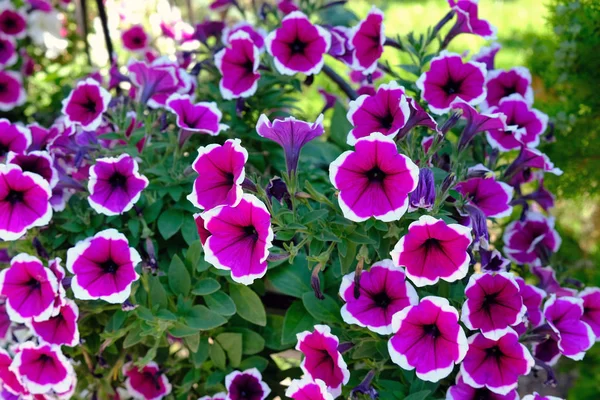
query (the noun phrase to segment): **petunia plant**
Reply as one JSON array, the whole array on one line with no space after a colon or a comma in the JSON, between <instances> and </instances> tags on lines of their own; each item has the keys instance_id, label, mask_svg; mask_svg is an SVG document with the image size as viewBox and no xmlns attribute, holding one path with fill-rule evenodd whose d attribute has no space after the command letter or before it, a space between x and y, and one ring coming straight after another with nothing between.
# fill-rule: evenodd
<instances>
[{"instance_id":1,"label":"petunia plant","mask_svg":"<svg viewBox=\"0 0 600 400\"><path fill-rule=\"evenodd\" d=\"M119 21L107 20L117 3L97 1L102 33L109 50L107 65L86 76L74 77L59 104L46 111L54 122L0 119L0 398L40 398L254 400L289 398L298 400L369 399L545 399L546 385L556 385L553 367L562 356L580 361L600 335L600 289L563 277L555 255L562 243L550 212L556 199L544 186L545 175L562 173L537 146L548 139L548 117L535 108L531 74L522 66L500 71L493 66L501 45L492 42L475 56L446 50L456 36L471 34L493 41L496 29L479 15L476 0L452 0L438 24L398 38L386 35L384 11L374 7L365 15L354 15L342 2L278 0L276 4L213 0L203 21L190 25L175 6L167 6L147 21L118 11ZM13 54L22 46L26 12L5 4L0 12L0 68L13 67ZM25 103L24 85L16 71L0 70L0 111ZM518 389L518 381L529 374L546 377L533 394ZM54 9L48 1L36 0L31 7ZM109 21L119 27L119 35L111 34Z\"/></svg>"}]
</instances>

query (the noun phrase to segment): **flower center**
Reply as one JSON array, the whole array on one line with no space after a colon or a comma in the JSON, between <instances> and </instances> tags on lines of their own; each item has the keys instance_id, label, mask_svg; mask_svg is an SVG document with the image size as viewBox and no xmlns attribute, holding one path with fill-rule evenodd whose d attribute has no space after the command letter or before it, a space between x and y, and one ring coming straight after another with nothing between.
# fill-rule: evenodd
<instances>
[{"instance_id":1,"label":"flower center","mask_svg":"<svg viewBox=\"0 0 600 400\"><path fill-rule=\"evenodd\" d=\"M302 42L298 37L294 41L289 44L289 48L290 48L292 54L299 54L303 53L306 47L306 43Z\"/></svg>"},{"instance_id":2,"label":"flower center","mask_svg":"<svg viewBox=\"0 0 600 400\"><path fill-rule=\"evenodd\" d=\"M380 119L381 126L388 130L391 128L394 120L394 118L392 114L388 112L385 116Z\"/></svg>"},{"instance_id":3,"label":"flower center","mask_svg":"<svg viewBox=\"0 0 600 400\"><path fill-rule=\"evenodd\" d=\"M132 42L136 45L140 45L144 42L143 41L139 36L138 38L137 36L132 38Z\"/></svg>"},{"instance_id":4,"label":"flower center","mask_svg":"<svg viewBox=\"0 0 600 400\"><path fill-rule=\"evenodd\" d=\"M1 23L5 31L10 31L17 27L16 21L11 18L4 18Z\"/></svg>"},{"instance_id":5,"label":"flower center","mask_svg":"<svg viewBox=\"0 0 600 400\"><path fill-rule=\"evenodd\" d=\"M513 86L509 87L504 87L503 90L504 94L503 97L507 97L517 92L515 87Z\"/></svg>"},{"instance_id":6,"label":"flower center","mask_svg":"<svg viewBox=\"0 0 600 400\"><path fill-rule=\"evenodd\" d=\"M502 353L498 346L494 346L487 349L486 350L486 355L489 357L500 358L502 355Z\"/></svg>"},{"instance_id":7,"label":"flower center","mask_svg":"<svg viewBox=\"0 0 600 400\"><path fill-rule=\"evenodd\" d=\"M248 59L242 65L244 70L245 70L249 73L253 73L254 69L254 64L252 60Z\"/></svg>"},{"instance_id":8,"label":"flower center","mask_svg":"<svg viewBox=\"0 0 600 400\"><path fill-rule=\"evenodd\" d=\"M99 265L106 273L114 274L118 271L119 267L119 265L111 259L110 259Z\"/></svg>"},{"instance_id":9,"label":"flower center","mask_svg":"<svg viewBox=\"0 0 600 400\"><path fill-rule=\"evenodd\" d=\"M255 241L258 237L258 233L256 229L253 225L250 225L243 227L243 229L245 236L253 238Z\"/></svg>"},{"instance_id":10,"label":"flower center","mask_svg":"<svg viewBox=\"0 0 600 400\"><path fill-rule=\"evenodd\" d=\"M423 243L423 247L424 247L426 251L434 250L435 249L440 250L441 248L440 241L437 239L433 238L429 238Z\"/></svg>"},{"instance_id":11,"label":"flower center","mask_svg":"<svg viewBox=\"0 0 600 400\"><path fill-rule=\"evenodd\" d=\"M154 386L157 391L161 390L160 382L159 381L160 371L154 373L147 371L146 370L143 374L145 378L151 382Z\"/></svg>"},{"instance_id":12,"label":"flower center","mask_svg":"<svg viewBox=\"0 0 600 400\"><path fill-rule=\"evenodd\" d=\"M378 167L374 167L366 173L367 179L371 182L383 182L386 176L386 174Z\"/></svg>"},{"instance_id":13,"label":"flower center","mask_svg":"<svg viewBox=\"0 0 600 400\"><path fill-rule=\"evenodd\" d=\"M41 354L38 359L42 364L44 364L51 361L52 359L53 358L45 354Z\"/></svg>"},{"instance_id":14,"label":"flower center","mask_svg":"<svg viewBox=\"0 0 600 400\"><path fill-rule=\"evenodd\" d=\"M111 186L115 188L121 188L125 186L127 180L126 177L121 174L117 172L115 172L109 179L108 181Z\"/></svg>"},{"instance_id":15,"label":"flower center","mask_svg":"<svg viewBox=\"0 0 600 400\"><path fill-rule=\"evenodd\" d=\"M30 278L29 282L28 280L26 284L26 285L32 289L32 290L40 288L41 284L38 280L34 278Z\"/></svg>"},{"instance_id":16,"label":"flower center","mask_svg":"<svg viewBox=\"0 0 600 400\"><path fill-rule=\"evenodd\" d=\"M487 310L489 311L492 305L496 304L496 300L498 296L498 293L489 293L491 294L486 294L483 299L482 305L482 309Z\"/></svg>"},{"instance_id":17,"label":"flower center","mask_svg":"<svg viewBox=\"0 0 600 400\"><path fill-rule=\"evenodd\" d=\"M90 113L96 113L96 102L91 99L87 99L87 101L86 102L82 104L82 107Z\"/></svg>"},{"instance_id":18,"label":"flower center","mask_svg":"<svg viewBox=\"0 0 600 400\"><path fill-rule=\"evenodd\" d=\"M8 87L6 83L2 82L0 82L0 93L2 93L6 92Z\"/></svg>"},{"instance_id":19,"label":"flower center","mask_svg":"<svg viewBox=\"0 0 600 400\"><path fill-rule=\"evenodd\" d=\"M442 88L445 92L449 95L455 94L459 92L461 87L461 82L455 81L453 79L449 78L447 82Z\"/></svg>"},{"instance_id":20,"label":"flower center","mask_svg":"<svg viewBox=\"0 0 600 400\"><path fill-rule=\"evenodd\" d=\"M4 200L11 204L12 205L23 202L24 197L24 193L19 191L14 190L10 190Z\"/></svg>"},{"instance_id":21,"label":"flower center","mask_svg":"<svg viewBox=\"0 0 600 400\"><path fill-rule=\"evenodd\" d=\"M386 291L375 294L372 298L375 304L379 307L384 309L388 307L390 305L391 301L391 300L387 293L385 292Z\"/></svg>"},{"instance_id":22,"label":"flower center","mask_svg":"<svg viewBox=\"0 0 600 400\"><path fill-rule=\"evenodd\" d=\"M0 40L0 51L4 51L6 47L5 44L5 42L4 41Z\"/></svg>"},{"instance_id":23,"label":"flower center","mask_svg":"<svg viewBox=\"0 0 600 400\"><path fill-rule=\"evenodd\" d=\"M6 152L7 154L9 150L8 146L2 143L0 143L0 157L6 155ZM2 92L1 83L0 85L0 92Z\"/></svg>"},{"instance_id":24,"label":"flower center","mask_svg":"<svg viewBox=\"0 0 600 400\"><path fill-rule=\"evenodd\" d=\"M440 331L436 324L431 324L427 325L424 325L423 327L424 333L431 336L434 338L436 338L440 336Z\"/></svg>"},{"instance_id":25,"label":"flower center","mask_svg":"<svg viewBox=\"0 0 600 400\"><path fill-rule=\"evenodd\" d=\"M488 389L484 388L479 388L481 389L477 389L473 398L473 400L489 400L493 398L490 396L490 392Z\"/></svg>"}]
</instances>

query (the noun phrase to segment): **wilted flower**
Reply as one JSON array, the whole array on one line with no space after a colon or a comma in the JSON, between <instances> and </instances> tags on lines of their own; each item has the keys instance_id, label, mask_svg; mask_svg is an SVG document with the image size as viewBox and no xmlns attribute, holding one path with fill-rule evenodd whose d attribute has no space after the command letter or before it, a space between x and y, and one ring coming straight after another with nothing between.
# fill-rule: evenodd
<instances>
[{"instance_id":1,"label":"wilted flower","mask_svg":"<svg viewBox=\"0 0 600 400\"><path fill-rule=\"evenodd\" d=\"M126 378L125 383L127 390L132 397L137 400L159 400L171 393L172 387L168 379L156 363L151 361L140 369L131 362L125 364L122 369L123 374Z\"/></svg>"},{"instance_id":2,"label":"wilted flower","mask_svg":"<svg viewBox=\"0 0 600 400\"><path fill-rule=\"evenodd\" d=\"M478 0L448 0L449 5L456 13L457 19L455 24L448 33L443 43L442 47L446 47L451 40L457 35L461 33L466 33L478 35L485 39L492 40L496 38L496 28L487 21L478 17Z\"/></svg>"},{"instance_id":3,"label":"wilted flower","mask_svg":"<svg viewBox=\"0 0 600 400\"><path fill-rule=\"evenodd\" d=\"M575 296L577 292L576 290L569 288L562 288L556 278L556 273L551 266L542 267L539 262L535 262L531 267L531 271L539 280L538 286L548 294L555 294L559 297L566 296Z\"/></svg>"},{"instance_id":4,"label":"wilted flower","mask_svg":"<svg viewBox=\"0 0 600 400\"><path fill-rule=\"evenodd\" d=\"M461 110L462 112L461 116L466 119L466 124L460 136L458 146L458 150L464 150L477 133L492 130L506 130L507 128L505 115L501 113L480 113L467 103L460 98L456 98L451 104L451 108Z\"/></svg>"},{"instance_id":5,"label":"wilted flower","mask_svg":"<svg viewBox=\"0 0 600 400\"><path fill-rule=\"evenodd\" d=\"M399 130L397 137L399 139L404 138L408 134L410 130L416 126L424 126L428 128L437 132L438 128L437 122L426 112L423 109L415 100L411 98L407 98L409 106L410 113L408 118L404 127Z\"/></svg>"}]
</instances>

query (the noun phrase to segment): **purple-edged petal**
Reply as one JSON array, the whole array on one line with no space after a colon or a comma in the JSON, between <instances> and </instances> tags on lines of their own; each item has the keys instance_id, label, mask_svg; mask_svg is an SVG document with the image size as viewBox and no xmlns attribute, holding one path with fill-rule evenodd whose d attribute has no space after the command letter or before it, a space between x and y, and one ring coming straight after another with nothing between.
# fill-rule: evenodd
<instances>
[{"instance_id":1,"label":"purple-edged petal","mask_svg":"<svg viewBox=\"0 0 600 400\"><path fill-rule=\"evenodd\" d=\"M188 132L196 132L205 133L216 137L221 131L228 130L228 126L220 123L222 118L222 113L214 102L205 102L193 103L192 98L188 95L184 95L177 93L173 93L166 101L166 109L176 115L176 125L180 128Z\"/></svg>"},{"instance_id":2,"label":"purple-edged petal","mask_svg":"<svg viewBox=\"0 0 600 400\"><path fill-rule=\"evenodd\" d=\"M62 110L66 123L79 125L85 130L92 131L98 128L102 122L102 115L108 109L108 105L111 99L110 93L100 86L93 78L88 78L77 83L76 87L72 90L67 98L62 102L63 106Z\"/></svg>"},{"instance_id":3,"label":"purple-edged petal","mask_svg":"<svg viewBox=\"0 0 600 400\"><path fill-rule=\"evenodd\" d=\"M522 96L530 107L533 103L534 99L533 90L531 86L532 81L531 74L527 68L523 67L515 67L507 71L501 70L493 70L488 72L486 82L487 95L486 99L481 106L485 109L493 106L497 106L502 99L516 93Z\"/></svg>"},{"instance_id":4,"label":"purple-edged petal","mask_svg":"<svg viewBox=\"0 0 600 400\"><path fill-rule=\"evenodd\" d=\"M360 21L352 30L350 37L350 44L353 49L352 68L367 73L373 73L377 68L377 63L383 52L383 45L386 39L384 32L384 22L383 24L384 15L381 10L373 6L367 15L365 19Z\"/></svg>"},{"instance_id":5,"label":"purple-edged petal","mask_svg":"<svg viewBox=\"0 0 600 400\"><path fill-rule=\"evenodd\" d=\"M491 391L485 387L481 388L475 388L465 383L460 374L457 374L456 383L448 389L445 400L519 400L519 396L517 390L512 390L505 395L498 394Z\"/></svg>"},{"instance_id":6,"label":"purple-edged petal","mask_svg":"<svg viewBox=\"0 0 600 400\"><path fill-rule=\"evenodd\" d=\"M512 206L510 205L513 195L514 189L506 183L497 181L493 177L487 178L481 178L475 177L459 183L456 186L456 190L463 195L463 197L474 204L490 218L500 218L508 216L512 213Z\"/></svg>"},{"instance_id":7,"label":"purple-edged petal","mask_svg":"<svg viewBox=\"0 0 600 400\"><path fill-rule=\"evenodd\" d=\"M327 387L323 381L319 379L313 380L310 378L306 377L301 379L294 379L286 391L285 396L295 400L332 400L335 398L327 391Z\"/></svg>"},{"instance_id":8,"label":"purple-edged petal","mask_svg":"<svg viewBox=\"0 0 600 400\"><path fill-rule=\"evenodd\" d=\"M241 29L228 38L228 46L215 54L215 64L219 70L222 76L219 84L221 93L224 99L229 100L237 98L246 98L252 96L256 91L260 75L257 71L260 63L260 58L259 49L255 44L250 35Z\"/></svg>"},{"instance_id":9,"label":"purple-edged petal","mask_svg":"<svg viewBox=\"0 0 600 400\"><path fill-rule=\"evenodd\" d=\"M544 305L544 315L547 322L558 337L557 343L560 351L565 356L575 360L580 360L584 358L585 353L594 343L596 338L592 329L587 323L582 320L584 312L584 299L573 297L563 297L557 298L554 293Z\"/></svg>"},{"instance_id":10,"label":"purple-edged petal","mask_svg":"<svg viewBox=\"0 0 600 400\"><path fill-rule=\"evenodd\" d=\"M143 367L139 369L130 361L123 366L123 374L126 378L125 385L129 394L136 400L159 400L171 393L172 387L166 375L160 369L158 365L154 362L150 362Z\"/></svg>"},{"instance_id":11,"label":"purple-edged petal","mask_svg":"<svg viewBox=\"0 0 600 400\"><path fill-rule=\"evenodd\" d=\"M578 296L583 300L584 313L581 319L591 327L596 337L596 341L600 339L600 288L594 287L589 287L580 292Z\"/></svg>"},{"instance_id":12,"label":"purple-edged petal","mask_svg":"<svg viewBox=\"0 0 600 400\"><path fill-rule=\"evenodd\" d=\"M552 253L557 251L561 243L561 239L554 227L554 219L535 212L528 212L524 220L513 221L506 227L503 237L505 255L516 263L523 264L531 264Z\"/></svg>"}]
</instances>

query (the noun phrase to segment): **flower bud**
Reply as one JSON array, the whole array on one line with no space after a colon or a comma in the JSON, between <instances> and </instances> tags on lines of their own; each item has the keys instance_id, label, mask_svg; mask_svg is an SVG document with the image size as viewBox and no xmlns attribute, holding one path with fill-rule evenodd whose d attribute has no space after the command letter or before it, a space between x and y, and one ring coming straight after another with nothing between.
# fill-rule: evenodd
<instances>
[{"instance_id":1,"label":"flower bud","mask_svg":"<svg viewBox=\"0 0 600 400\"><path fill-rule=\"evenodd\" d=\"M431 169L427 168L422 168L419 172L419 179L417 187L409 196L409 211L413 211L419 208L422 208L430 211L435 203L436 195L436 191L434 179L434 175Z\"/></svg>"}]
</instances>

